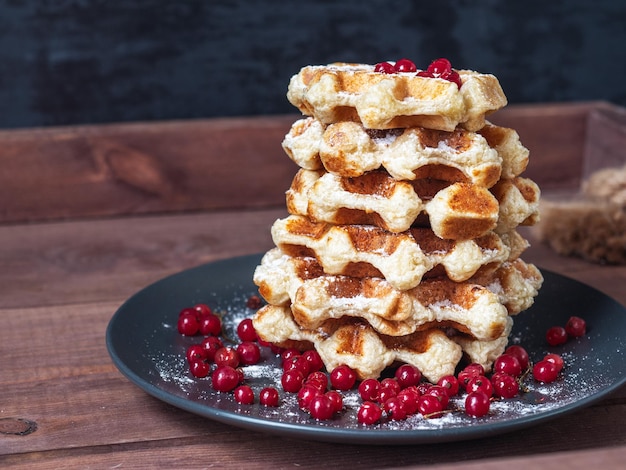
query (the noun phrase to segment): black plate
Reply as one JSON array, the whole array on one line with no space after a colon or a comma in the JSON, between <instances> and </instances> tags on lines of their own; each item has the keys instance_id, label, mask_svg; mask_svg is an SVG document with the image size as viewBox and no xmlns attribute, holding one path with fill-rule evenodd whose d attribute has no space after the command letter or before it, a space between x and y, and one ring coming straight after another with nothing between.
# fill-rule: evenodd
<instances>
[{"instance_id":1,"label":"black plate","mask_svg":"<svg viewBox=\"0 0 626 470\"><path fill-rule=\"evenodd\" d=\"M193 379L188 372L184 356L186 347L200 339L183 337L177 333L176 322L180 309L202 302L223 313L226 335L235 337L234 329L240 320L255 313L245 307L247 297L258 292L250 279L262 255L252 255L207 264L168 277L145 288L126 301L111 319L106 335L107 346L113 362L126 377L150 395L187 411L239 427L293 437L334 442L380 444L399 444L441 442L478 438L528 427L590 405L626 384L626 365L625 354L626 309L615 301L591 287L544 270L545 283L532 308L516 317L511 339L521 344L530 352L532 360L539 360L548 352L559 352L567 362L564 378L552 384L541 385L529 380L530 391L517 399L493 403L489 416L477 419L467 417L461 412L451 413L442 418L426 420L417 415L400 422L389 421L375 426L361 426L355 420L359 400L354 391L345 396L346 411L336 419L318 422L299 411L293 395L283 393L280 408L269 408L259 405L238 405L230 394L213 392L208 379ZM543 334L552 325L563 325L572 314L587 319L588 331L586 336L555 348L547 347ZM246 368L247 382L258 392L262 387L279 385L278 363L270 351L264 349L262 364Z\"/></svg>"}]
</instances>

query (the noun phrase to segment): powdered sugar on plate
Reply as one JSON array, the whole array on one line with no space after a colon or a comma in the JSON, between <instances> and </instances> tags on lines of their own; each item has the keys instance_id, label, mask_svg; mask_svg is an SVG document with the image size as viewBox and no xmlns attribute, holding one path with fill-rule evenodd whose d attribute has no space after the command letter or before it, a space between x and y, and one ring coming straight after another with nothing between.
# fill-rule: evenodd
<instances>
[{"instance_id":1,"label":"powdered sugar on plate","mask_svg":"<svg viewBox=\"0 0 626 470\"><path fill-rule=\"evenodd\" d=\"M281 423L321 426L325 428L388 430L402 431L447 429L512 420L557 410L587 397L610 383L610 378L602 375L588 375L585 365L594 351L590 350L586 358L566 351L562 353L566 366L561 378L552 384L541 384L528 377L524 380L525 391L513 399L492 401L489 414L481 418L468 417L463 411L465 394L452 398L448 411L440 417L427 419L417 413L402 421L396 421L386 418L379 424L365 427L357 422L356 413L362 401L356 390L343 392L344 411L333 420L325 421L314 421L309 415L298 408L296 394L287 393L282 390L280 382L282 371L279 358L267 348L262 348L262 358L259 364L242 367L246 383L252 387L258 400L259 391L265 387L274 387L279 390L281 401L278 408L270 408L259 405L241 405L236 403L232 394L215 392L211 387L209 378L199 379L190 376L185 358L185 350L191 343L200 342L200 338L186 338L179 335L171 322L163 322L162 327L169 332L174 347L169 354L154 349L151 359L164 389L208 407L227 410ZM253 311L245 307L246 297L234 298L225 308L217 312L222 316L225 341L236 343L236 327L240 321L253 315ZM526 339L533 331L526 327L515 332L510 342L524 345ZM598 367L602 367L602 358L597 357L593 360Z\"/></svg>"},{"instance_id":2,"label":"powdered sugar on plate","mask_svg":"<svg viewBox=\"0 0 626 470\"><path fill-rule=\"evenodd\" d=\"M559 353L565 361L564 373L555 383L543 385L530 378L525 379L527 391L514 399L492 402L489 415L473 419L462 412L463 396L453 398L451 407L455 410L438 418L428 419L415 415L404 421L385 420L374 426L359 425L355 416L362 401L355 390L344 393L344 411L331 420L317 422L299 409L295 395L282 392L279 384L281 372L278 359L268 348L263 348L261 363L243 368L246 381L256 393L257 401L254 405L238 405L231 393L219 393L212 390L210 378L198 379L190 376L184 354L189 345L201 341L200 337L183 337L175 330L179 310L203 301L223 316L225 336L234 341L237 325L242 319L253 315L254 311L246 307L247 298L258 291L252 282L252 275L262 256L258 254L206 264L159 281L134 295L123 304L113 317L107 329L107 347L113 361L123 374L146 392L174 406L223 423L263 432L325 441L367 444L407 444L441 442L482 437L530 426L581 408L601 399L626 384L626 337L626 309L605 295L585 285L544 270L544 285L532 307L516 316L509 343L525 346L534 362L541 360L546 353ZM589 327L586 335L558 347L548 347L544 334L550 326L565 324L570 314L586 318ZM278 408L263 407L258 402L258 392L267 385L280 389L281 401Z\"/></svg>"}]
</instances>

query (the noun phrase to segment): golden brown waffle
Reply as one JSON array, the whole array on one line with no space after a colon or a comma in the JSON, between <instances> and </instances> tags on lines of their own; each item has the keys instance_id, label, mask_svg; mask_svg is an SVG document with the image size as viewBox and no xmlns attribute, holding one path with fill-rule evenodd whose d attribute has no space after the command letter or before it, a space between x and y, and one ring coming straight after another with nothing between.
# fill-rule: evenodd
<instances>
[{"instance_id":1,"label":"golden brown waffle","mask_svg":"<svg viewBox=\"0 0 626 470\"><path fill-rule=\"evenodd\" d=\"M259 287L259 291L269 304L290 306L296 321L303 328L314 329L329 319L350 316L364 319L378 332L392 336L399 336L434 327L450 327L481 340L494 340L503 334L507 316L520 312L514 308L531 305L541 281L533 275L539 271L520 260L506 264L491 276L485 275L467 282L454 282L444 278L435 278L422 281L418 286L408 290L398 290L382 278L357 278L345 276L326 275L313 258L296 258L283 254L279 249L273 249L266 254L254 273L254 281Z\"/></svg>"},{"instance_id":2,"label":"golden brown waffle","mask_svg":"<svg viewBox=\"0 0 626 470\"><path fill-rule=\"evenodd\" d=\"M310 170L324 169L341 177L355 177L376 169L384 168L396 180L408 180L431 178L453 182L468 182L489 188L497 182L501 175L506 178L518 176L527 166L528 150L522 146L515 130L488 125L477 134L461 128L449 132L420 128L377 130L366 129L361 124L349 121L335 123L325 126L313 118L305 118L295 122L283 141L283 147L289 157L302 168Z\"/></svg>"},{"instance_id":3,"label":"golden brown waffle","mask_svg":"<svg viewBox=\"0 0 626 470\"><path fill-rule=\"evenodd\" d=\"M433 180L397 181L383 171L374 171L357 178L342 178L332 174L317 171L299 170L287 194L287 208L291 214L308 216L314 220L338 224L357 224L376 225L393 232L402 232L408 230L422 212L426 212L431 228L442 239L469 239L481 236L496 227L498 216L498 203L494 196L485 188L465 183L449 184Z\"/></svg>"},{"instance_id":4,"label":"golden brown waffle","mask_svg":"<svg viewBox=\"0 0 626 470\"><path fill-rule=\"evenodd\" d=\"M462 356L461 346L451 339L440 329L422 331L403 337L388 337L379 334L368 324L356 318L348 318L337 321L329 321L317 330L309 330L299 327L294 320L288 307L266 305L254 316L253 323L258 334L261 339L275 344L306 349L314 346L329 371L340 365L344 364L354 369L360 379L377 378L384 369L397 361L408 363L417 367L427 379L435 383L440 377L454 373L457 364Z\"/></svg>"},{"instance_id":5,"label":"golden brown waffle","mask_svg":"<svg viewBox=\"0 0 626 470\"><path fill-rule=\"evenodd\" d=\"M287 99L305 115L312 116L325 124L344 121L356 121L371 129L385 129L407 127L421 127L451 131L460 125L471 131L476 131L484 126L486 115L499 109L506 105L507 101L496 76L469 71L458 71L462 82L460 90L456 84L443 79L419 77L414 73L385 74L374 72L373 65L336 63L325 66L306 66L289 81Z\"/></svg>"},{"instance_id":6,"label":"golden brown waffle","mask_svg":"<svg viewBox=\"0 0 626 470\"><path fill-rule=\"evenodd\" d=\"M467 335L459 335L452 332L450 338L461 346L464 354L467 358L467 362L481 364L488 373L491 369L496 358L504 353L509 341L509 337L513 324L513 320L509 317L507 324L503 333L500 337L490 341L485 341L477 340Z\"/></svg>"},{"instance_id":7,"label":"golden brown waffle","mask_svg":"<svg viewBox=\"0 0 626 470\"><path fill-rule=\"evenodd\" d=\"M475 275L479 270L490 272L511 257L512 252L517 256L528 244L516 231L502 237L492 232L471 240L445 240L437 237L430 228L414 228L398 233L389 232L376 226L362 225L334 225L322 222L313 222L305 216L292 216L275 221L271 230L274 244L292 256L313 256L320 262L326 274L340 274L358 277L383 277L397 289L407 289L417 286L424 276L431 277L445 275L455 281L464 281Z\"/></svg>"},{"instance_id":8,"label":"golden brown waffle","mask_svg":"<svg viewBox=\"0 0 626 470\"><path fill-rule=\"evenodd\" d=\"M469 282L475 283L486 287L498 296L500 301L507 309L510 315L515 315L529 308L533 303L543 283L543 277L539 269L533 264L524 262L521 258L517 258L512 261L503 263L497 270L492 273L479 273L471 278Z\"/></svg>"},{"instance_id":9,"label":"golden brown waffle","mask_svg":"<svg viewBox=\"0 0 626 470\"><path fill-rule=\"evenodd\" d=\"M293 347L304 350L314 347L320 355L327 370L332 370L339 365L346 364L356 371L359 379L378 378L385 368L397 362L408 363L417 367L425 378L435 384L443 376L453 374L464 353L470 362L480 363L486 370L490 370L494 359L504 351L513 322L509 316L502 336L492 341L479 341L453 332L449 338L442 329L436 328L420 331L404 336L388 336L377 332L368 324L356 318L345 318L338 320L328 320L317 330L307 330L297 325L288 307L266 305L254 316L253 323L260 339L284 347Z\"/></svg>"},{"instance_id":10,"label":"golden brown waffle","mask_svg":"<svg viewBox=\"0 0 626 470\"><path fill-rule=\"evenodd\" d=\"M520 225L527 226L535 225L539 220L539 208L540 190L536 183L527 178L518 177L508 180L501 180L493 186L490 190L499 202L499 213L497 225L495 230L499 233L505 233L514 229Z\"/></svg>"},{"instance_id":11,"label":"golden brown waffle","mask_svg":"<svg viewBox=\"0 0 626 470\"><path fill-rule=\"evenodd\" d=\"M491 148L495 149L502 159L502 164L501 179L511 179L522 174L526 170L529 159L529 150L522 145L518 134L514 129L496 126L486 121L486 125L477 132L486 139L488 144Z\"/></svg>"},{"instance_id":12,"label":"golden brown waffle","mask_svg":"<svg viewBox=\"0 0 626 470\"><path fill-rule=\"evenodd\" d=\"M354 224L376 225L392 232L404 232L415 224L422 212L428 217L426 222L437 236L444 239L463 240L477 238L496 228L499 233L509 232L520 224L533 224L538 214L539 188L530 180L518 177L512 180L500 180L491 190L467 183L449 184L438 180L424 179L409 181L397 181L384 171L373 171L357 178L343 178L331 173L303 169L298 171L287 194L287 208L290 214L308 216L313 220L341 225Z\"/></svg>"}]
</instances>

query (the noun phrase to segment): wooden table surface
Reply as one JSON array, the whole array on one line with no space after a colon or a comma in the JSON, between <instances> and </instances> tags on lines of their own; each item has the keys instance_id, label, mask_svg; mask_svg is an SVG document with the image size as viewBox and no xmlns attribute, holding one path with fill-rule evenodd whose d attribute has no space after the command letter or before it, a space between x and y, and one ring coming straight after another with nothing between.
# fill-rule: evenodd
<instances>
[{"instance_id":1,"label":"wooden table surface","mask_svg":"<svg viewBox=\"0 0 626 470\"><path fill-rule=\"evenodd\" d=\"M405 467L467 468L584 468L620 468L626 456L626 387L589 407L525 430L465 442L402 446L360 446L304 441L244 430L181 411L150 396L128 381L111 362L105 346L105 331L110 318L123 301L143 287L167 275L214 260L267 251L272 245L269 228L274 219L285 215L284 192L297 168L280 150L280 143L295 115L269 118L200 121L9 131L0 134L0 468L314 468L328 466L359 468ZM602 103L508 107L493 120L518 129L523 142L532 150L528 174L546 190L580 183L581 161L595 157L591 139L601 139L610 154L612 144L624 146L623 111ZM607 266L559 256L524 232L533 243L523 258L545 268L588 283L626 305L626 266Z\"/></svg>"}]
</instances>

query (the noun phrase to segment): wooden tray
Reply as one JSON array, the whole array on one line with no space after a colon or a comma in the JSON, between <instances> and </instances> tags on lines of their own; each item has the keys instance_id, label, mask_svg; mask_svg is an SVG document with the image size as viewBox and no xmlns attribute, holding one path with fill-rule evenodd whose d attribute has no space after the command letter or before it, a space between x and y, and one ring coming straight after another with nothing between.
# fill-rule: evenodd
<instances>
[{"instance_id":1,"label":"wooden tray","mask_svg":"<svg viewBox=\"0 0 626 470\"><path fill-rule=\"evenodd\" d=\"M9 223L122 215L271 207L284 205L284 193L297 169L281 149L281 141L291 125L300 116L295 115L220 119L13 130L0 132L0 223ZM567 104L509 106L489 118L493 123L517 129L523 144L531 150L530 166L524 175L533 179L545 190L578 187L589 162L609 156L623 157L622 149L626 146L626 109L603 102Z\"/></svg>"}]
</instances>

